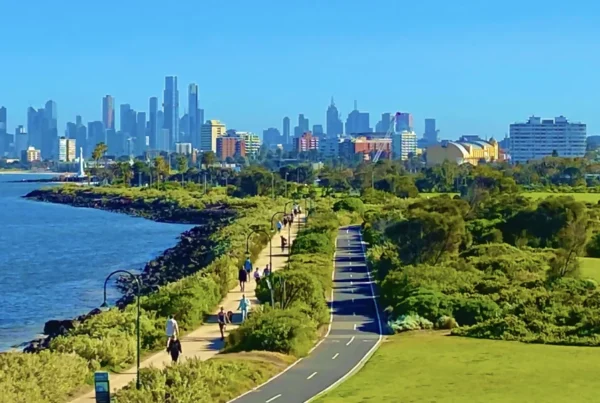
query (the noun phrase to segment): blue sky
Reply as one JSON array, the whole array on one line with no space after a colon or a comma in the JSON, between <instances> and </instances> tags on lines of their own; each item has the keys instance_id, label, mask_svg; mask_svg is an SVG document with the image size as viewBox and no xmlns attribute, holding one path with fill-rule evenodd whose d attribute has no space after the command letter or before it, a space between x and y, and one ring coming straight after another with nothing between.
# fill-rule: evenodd
<instances>
[{"instance_id":1,"label":"blue sky","mask_svg":"<svg viewBox=\"0 0 600 403\"><path fill-rule=\"evenodd\" d=\"M149 96L162 96L165 75L178 75L182 110L188 83L197 82L207 118L220 119L233 129L258 131L271 126L280 128L283 116L290 116L294 123L302 112L314 123L325 124L325 111L333 94L344 121L356 98L360 110L370 112L373 127L383 111L412 111L420 135L425 117L436 117L442 137L451 138L466 134L503 137L512 121L524 120L532 114L548 117L562 114L573 120L588 123L588 134L600 134L599 92L600 88L600 1L569 1L505 0L501 2L463 0L459 2L424 0L417 2L377 0L261 0L93 1L1 1L0 105L8 107L10 131L18 124L26 124L26 107L41 107L50 98L58 103L59 129L80 113L86 122L101 119L101 97L106 94L115 96L117 104L130 103L134 109L147 111Z\"/></svg>"}]
</instances>

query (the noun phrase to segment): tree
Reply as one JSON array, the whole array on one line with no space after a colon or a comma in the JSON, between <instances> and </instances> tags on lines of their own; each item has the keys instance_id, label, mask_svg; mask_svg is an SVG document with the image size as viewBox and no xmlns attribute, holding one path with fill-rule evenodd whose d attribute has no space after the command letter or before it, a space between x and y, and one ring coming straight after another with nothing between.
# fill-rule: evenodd
<instances>
[{"instance_id":1,"label":"tree","mask_svg":"<svg viewBox=\"0 0 600 403\"><path fill-rule=\"evenodd\" d=\"M589 218L586 211L576 213L571 210L568 214L567 224L557 234L559 248L554 259L550 263L550 270L548 274L550 278L561 278L574 273L579 269L579 258L583 255L588 239L588 228Z\"/></svg>"},{"instance_id":2,"label":"tree","mask_svg":"<svg viewBox=\"0 0 600 403\"><path fill-rule=\"evenodd\" d=\"M104 142L97 143L92 153L92 158L95 162L96 175L98 175L98 167L100 159L102 159L107 151L108 151L108 147L107 146Z\"/></svg>"},{"instance_id":3,"label":"tree","mask_svg":"<svg viewBox=\"0 0 600 403\"><path fill-rule=\"evenodd\" d=\"M161 156L156 156L153 161L154 169L157 179L157 184L169 173L170 169L165 159Z\"/></svg>"},{"instance_id":4,"label":"tree","mask_svg":"<svg viewBox=\"0 0 600 403\"><path fill-rule=\"evenodd\" d=\"M243 170L238 177L238 195L245 196L266 195L270 193L271 189L271 173L264 168L259 166L251 166Z\"/></svg>"},{"instance_id":5,"label":"tree","mask_svg":"<svg viewBox=\"0 0 600 403\"><path fill-rule=\"evenodd\" d=\"M202 154L202 164L208 167L215 164L217 162L217 158L216 154L212 151L207 151Z\"/></svg>"},{"instance_id":6,"label":"tree","mask_svg":"<svg viewBox=\"0 0 600 403\"><path fill-rule=\"evenodd\" d=\"M188 160L186 156L181 154L179 154L176 159L177 163L178 170L181 174L181 183L183 187L184 181L184 175L188 168Z\"/></svg>"},{"instance_id":7,"label":"tree","mask_svg":"<svg viewBox=\"0 0 600 403\"><path fill-rule=\"evenodd\" d=\"M118 162L113 165L113 175L121 180L124 185L130 186L131 182L133 178L133 169L131 164L127 161L128 162Z\"/></svg>"}]
</instances>

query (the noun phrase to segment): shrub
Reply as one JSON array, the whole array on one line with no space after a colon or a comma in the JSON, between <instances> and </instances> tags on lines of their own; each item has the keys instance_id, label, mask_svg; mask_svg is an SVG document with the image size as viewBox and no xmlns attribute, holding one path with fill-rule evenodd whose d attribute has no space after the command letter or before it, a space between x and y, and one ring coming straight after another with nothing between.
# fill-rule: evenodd
<instances>
[{"instance_id":1,"label":"shrub","mask_svg":"<svg viewBox=\"0 0 600 403\"><path fill-rule=\"evenodd\" d=\"M336 202L333 207L333 210L337 212L342 210L352 212L363 213L365 209L363 201L359 198L352 197L348 197Z\"/></svg>"},{"instance_id":2,"label":"shrub","mask_svg":"<svg viewBox=\"0 0 600 403\"><path fill-rule=\"evenodd\" d=\"M396 320L388 321L388 326L396 333L407 331L426 329L432 329L434 324L430 321L418 315L400 315Z\"/></svg>"},{"instance_id":3,"label":"shrub","mask_svg":"<svg viewBox=\"0 0 600 403\"><path fill-rule=\"evenodd\" d=\"M249 319L229 334L226 343L226 351L230 352L260 350L284 353L296 356L303 356L307 354L317 337L317 325L315 321L307 316L299 306L288 309L266 309L262 311L255 311Z\"/></svg>"},{"instance_id":4,"label":"shrub","mask_svg":"<svg viewBox=\"0 0 600 403\"><path fill-rule=\"evenodd\" d=\"M74 355L52 353L48 351L43 351L38 354L4 353L0 355L0 400L4 402L19 403L61 403L67 400L67 395L78 386L84 384L89 378L91 373L88 367L88 363L82 358Z\"/></svg>"},{"instance_id":5,"label":"shrub","mask_svg":"<svg viewBox=\"0 0 600 403\"><path fill-rule=\"evenodd\" d=\"M301 254L320 253L329 255L333 255L335 250L335 246L328 235L323 233L312 233L312 232L298 237L293 243L291 252L294 254Z\"/></svg>"}]
</instances>

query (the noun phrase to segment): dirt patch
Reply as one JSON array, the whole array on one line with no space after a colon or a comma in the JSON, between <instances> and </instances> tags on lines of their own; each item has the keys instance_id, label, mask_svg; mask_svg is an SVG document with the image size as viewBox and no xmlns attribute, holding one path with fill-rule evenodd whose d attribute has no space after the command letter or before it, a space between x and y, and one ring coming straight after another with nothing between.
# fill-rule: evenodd
<instances>
[{"instance_id":1,"label":"dirt patch","mask_svg":"<svg viewBox=\"0 0 600 403\"><path fill-rule=\"evenodd\" d=\"M235 359L270 363L277 366L281 368L285 368L295 361L297 359L295 357L279 353L268 352L264 351L255 351L251 352L243 352L235 353L219 354L212 359Z\"/></svg>"}]
</instances>

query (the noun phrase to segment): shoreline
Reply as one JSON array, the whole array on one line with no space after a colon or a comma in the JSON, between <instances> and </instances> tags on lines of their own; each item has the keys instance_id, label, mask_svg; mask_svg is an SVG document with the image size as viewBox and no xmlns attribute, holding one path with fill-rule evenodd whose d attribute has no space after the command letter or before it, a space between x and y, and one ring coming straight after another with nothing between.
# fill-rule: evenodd
<instances>
[{"instance_id":1,"label":"shoreline","mask_svg":"<svg viewBox=\"0 0 600 403\"><path fill-rule=\"evenodd\" d=\"M42 172L28 171L4 171L0 170L0 175L6 175L10 174L19 175L57 175L60 174L56 172L40 171Z\"/></svg>"},{"instance_id":2,"label":"shoreline","mask_svg":"<svg viewBox=\"0 0 600 403\"><path fill-rule=\"evenodd\" d=\"M63 204L78 208L89 208L146 219L161 223L193 225L191 229L182 232L179 236L176 245L165 250L145 263L139 270L140 277L143 285L142 294L146 295L150 293L157 287L180 279L171 277L167 271L161 271L160 266L171 267L174 261L189 260L185 250L197 247L207 242L208 236L215 231L229 219L219 220L219 216L228 214L226 210L221 212L210 209L200 211L188 218L185 212L178 214L164 214L163 210L158 210L153 206L144 206L140 203L134 204L132 200L122 197L116 197L112 199L103 199L80 197L76 194L66 195L47 190L37 189L21 197L28 200L57 204ZM11 347L0 354L14 351L26 353L32 353L47 349L54 338L65 334L78 323L82 323L101 312L97 307L89 312L80 315L70 319L48 319L44 324L43 329L36 338L28 341L16 342ZM129 278L119 278L116 287L122 296L116 301L116 306L122 309L133 301L132 292L133 284ZM214 258L211 254L207 253L207 260L203 266Z\"/></svg>"}]
</instances>

